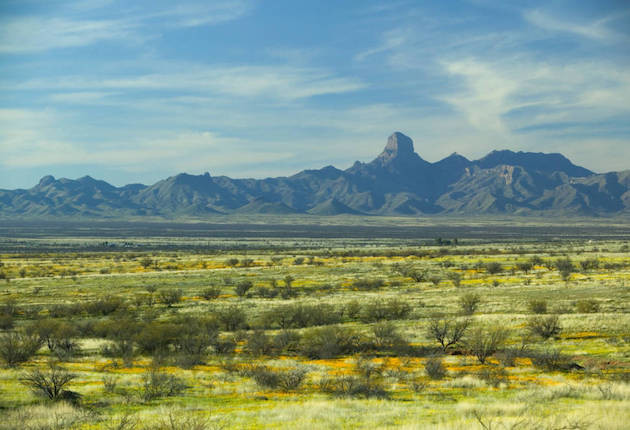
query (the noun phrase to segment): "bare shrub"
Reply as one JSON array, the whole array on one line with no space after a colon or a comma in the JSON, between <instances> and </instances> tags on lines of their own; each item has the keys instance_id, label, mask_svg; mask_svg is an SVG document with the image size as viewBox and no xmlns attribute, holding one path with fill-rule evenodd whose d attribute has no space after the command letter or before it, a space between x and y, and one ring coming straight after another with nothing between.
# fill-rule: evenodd
<instances>
[{"instance_id":1,"label":"bare shrub","mask_svg":"<svg viewBox=\"0 0 630 430\"><path fill-rule=\"evenodd\" d=\"M35 369L27 373L20 379L21 383L32 389L36 393L42 395L51 400L59 400L63 399L67 400L78 399L78 394L63 389L77 376L68 372L57 364L50 362L47 370Z\"/></svg>"},{"instance_id":2,"label":"bare shrub","mask_svg":"<svg viewBox=\"0 0 630 430\"><path fill-rule=\"evenodd\" d=\"M428 331L428 335L436 340L441 345L442 351L446 351L450 347L457 345L461 341L467 330L470 324L470 320L466 319L458 321L452 319L432 318L429 323Z\"/></svg>"}]
</instances>

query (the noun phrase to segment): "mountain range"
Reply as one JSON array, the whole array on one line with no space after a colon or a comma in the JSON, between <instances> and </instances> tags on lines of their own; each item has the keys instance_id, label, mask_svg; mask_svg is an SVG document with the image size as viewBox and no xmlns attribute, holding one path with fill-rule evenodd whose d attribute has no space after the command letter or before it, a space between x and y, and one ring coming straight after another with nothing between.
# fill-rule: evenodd
<instances>
[{"instance_id":1,"label":"mountain range","mask_svg":"<svg viewBox=\"0 0 630 430\"><path fill-rule=\"evenodd\" d=\"M630 170L598 174L574 164L562 155L503 150L493 151L481 159L473 161L455 153L435 163L428 162L415 153L412 140L398 131L390 135L382 153L369 163L355 162L349 169L341 170L329 165L317 170L304 170L292 176L261 179L234 179L224 176L178 174L151 185L133 184L120 187L86 176L75 180L45 176L31 189L0 190L0 217L83 217L104 218L133 216L200 217L217 214L290 214L337 215L345 214L386 215L467 214L562 215L584 215L589 216L630 214Z\"/></svg>"}]
</instances>

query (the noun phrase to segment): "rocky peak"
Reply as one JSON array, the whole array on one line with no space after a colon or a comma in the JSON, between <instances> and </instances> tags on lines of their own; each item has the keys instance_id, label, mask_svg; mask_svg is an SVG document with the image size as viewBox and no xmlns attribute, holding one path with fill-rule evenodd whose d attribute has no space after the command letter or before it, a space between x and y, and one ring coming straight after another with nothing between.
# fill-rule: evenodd
<instances>
[{"instance_id":1,"label":"rocky peak","mask_svg":"<svg viewBox=\"0 0 630 430\"><path fill-rule=\"evenodd\" d=\"M47 186L55 182L55 180L54 176L50 175L48 175L43 177L42 177L38 185L42 187Z\"/></svg>"},{"instance_id":2,"label":"rocky peak","mask_svg":"<svg viewBox=\"0 0 630 430\"><path fill-rule=\"evenodd\" d=\"M378 158L387 161L399 158L407 158L411 157L415 154L412 139L400 132L395 132L388 137L387 143L383 151Z\"/></svg>"}]
</instances>

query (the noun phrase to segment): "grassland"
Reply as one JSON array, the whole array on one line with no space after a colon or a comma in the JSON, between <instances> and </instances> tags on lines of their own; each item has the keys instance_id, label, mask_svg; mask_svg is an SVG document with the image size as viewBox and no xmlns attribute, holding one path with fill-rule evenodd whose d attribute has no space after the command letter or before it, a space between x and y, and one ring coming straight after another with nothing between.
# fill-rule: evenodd
<instances>
[{"instance_id":1,"label":"grassland","mask_svg":"<svg viewBox=\"0 0 630 430\"><path fill-rule=\"evenodd\" d=\"M133 222L90 235L90 230L34 227L1 231L0 265L0 355L10 336L35 342L35 353L0 370L0 429L58 429L348 428L467 429L471 428L624 429L630 421L630 251L625 223L605 223L580 236L579 229L567 230L541 222L510 231L510 223L478 224L467 234L465 226L378 226L348 231L346 223L308 235L308 228L291 225L217 229L220 233L205 236L199 226L175 229L139 228L142 234L130 234ZM49 400L25 380L32 375L49 375L52 368L73 376L56 400ZM430 328L464 326L462 338L444 349ZM547 338L535 330L537 322L558 324Z\"/></svg>"}]
</instances>

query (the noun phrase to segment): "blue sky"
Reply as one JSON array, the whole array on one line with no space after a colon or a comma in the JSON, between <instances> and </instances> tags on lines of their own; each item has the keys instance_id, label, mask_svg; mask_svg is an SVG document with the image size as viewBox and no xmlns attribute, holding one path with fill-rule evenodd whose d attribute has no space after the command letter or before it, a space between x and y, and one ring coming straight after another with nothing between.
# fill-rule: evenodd
<instances>
[{"instance_id":1,"label":"blue sky","mask_svg":"<svg viewBox=\"0 0 630 430\"><path fill-rule=\"evenodd\" d=\"M414 139L416 152L431 162L457 152L473 160L494 149L561 152L577 163L600 172L630 168L630 4L626 1L350 1L218 0L211 1L3 0L0 4L0 188L32 187L45 174L74 178L88 174L117 185L135 182L151 183L178 172L246 177L285 175L330 164L345 169L356 160L369 161L381 151L389 134L398 129Z\"/></svg>"}]
</instances>

